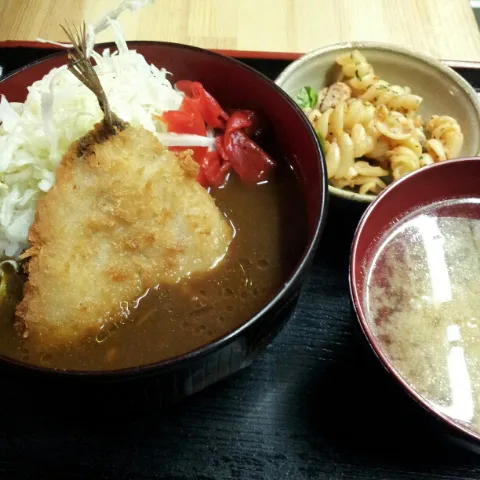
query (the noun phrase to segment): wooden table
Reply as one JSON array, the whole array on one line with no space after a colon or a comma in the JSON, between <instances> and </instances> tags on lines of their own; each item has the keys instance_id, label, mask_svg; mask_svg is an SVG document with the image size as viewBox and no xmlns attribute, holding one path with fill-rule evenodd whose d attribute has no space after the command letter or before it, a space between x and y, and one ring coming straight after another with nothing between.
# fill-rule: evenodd
<instances>
[{"instance_id":1,"label":"wooden table","mask_svg":"<svg viewBox=\"0 0 480 480\"><path fill-rule=\"evenodd\" d=\"M125 13L120 17L127 39L164 40L186 43L208 48L265 51L302 52L327 44L349 40L371 40L389 42L411 47L442 59L480 61L480 34L468 0L221 0L158 0L152 5L147 6L139 13ZM120 0L0 0L0 40L34 40L38 37L61 40L65 38L58 25L65 21L97 20L103 13L117 6ZM112 40L111 32L105 32L98 37L99 41Z\"/></svg>"}]
</instances>

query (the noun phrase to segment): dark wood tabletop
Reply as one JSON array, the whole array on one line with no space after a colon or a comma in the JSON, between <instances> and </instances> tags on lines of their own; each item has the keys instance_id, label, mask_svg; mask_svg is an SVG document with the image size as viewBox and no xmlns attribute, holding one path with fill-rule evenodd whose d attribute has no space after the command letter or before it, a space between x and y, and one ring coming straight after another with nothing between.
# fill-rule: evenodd
<instances>
[{"instance_id":1,"label":"dark wood tabletop","mask_svg":"<svg viewBox=\"0 0 480 480\"><path fill-rule=\"evenodd\" d=\"M29 384L28 378L3 377L0 386L0 479L119 479L123 480L172 479L328 479L447 480L480 478L480 457L450 443L417 405L394 385L366 344L351 309L348 286L348 263L351 240L362 210L332 199L326 228L308 279L304 287L295 316L269 347L250 367L214 386L171 407L155 407L155 400L122 411L122 397L110 415L108 405L89 404L70 406L60 391L52 398L41 383ZM0 63L11 69L31 59L32 52L14 53L0 49ZM264 64L264 70L271 75L282 65Z\"/></svg>"}]
</instances>

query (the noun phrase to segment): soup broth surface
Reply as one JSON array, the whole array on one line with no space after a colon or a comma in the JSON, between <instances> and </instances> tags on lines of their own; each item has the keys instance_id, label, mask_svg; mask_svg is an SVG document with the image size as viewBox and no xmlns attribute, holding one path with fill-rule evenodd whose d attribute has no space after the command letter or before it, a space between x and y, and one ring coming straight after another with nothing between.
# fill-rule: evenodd
<instances>
[{"instance_id":1,"label":"soup broth surface","mask_svg":"<svg viewBox=\"0 0 480 480\"><path fill-rule=\"evenodd\" d=\"M269 181L249 188L232 175L225 187L212 192L219 207L234 227L236 233L225 259L214 269L205 274L192 277L172 286L159 285L134 302L124 302L126 322L103 331L96 336L55 350L43 349L29 343L29 339L21 339L13 330L13 316L15 305L21 298L21 283L16 275L9 274L9 295L0 307L0 355L42 366L73 370L91 370L116 369L153 363L187 353L227 334L244 323L268 303L286 280L299 260L306 246L307 226L303 197L297 180L290 167L280 162Z\"/></svg>"},{"instance_id":2,"label":"soup broth surface","mask_svg":"<svg viewBox=\"0 0 480 480\"><path fill-rule=\"evenodd\" d=\"M480 197L439 202L416 211L392 227L383 237L371 263L367 265L365 307L367 318L382 348L398 372L416 391L441 412L480 433Z\"/></svg>"}]
</instances>

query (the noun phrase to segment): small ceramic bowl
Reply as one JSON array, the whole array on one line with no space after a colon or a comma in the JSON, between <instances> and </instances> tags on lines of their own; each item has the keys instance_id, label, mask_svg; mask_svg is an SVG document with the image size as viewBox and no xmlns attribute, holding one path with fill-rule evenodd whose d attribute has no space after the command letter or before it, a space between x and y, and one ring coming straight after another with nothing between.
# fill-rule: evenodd
<instances>
[{"instance_id":1,"label":"small ceramic bowl","mask_svg":"<svg viewBox=\"0 0 480 480\"><path fill-rule=\"evenodd\" d=\"M480 99L471 85L452 69L441 62L425 55L399 46L372 42L348 42L331 45L311 51L288 66L276 79L276 83L294 98L304 86L309 85L317 91L323 87L337 81L340 70L336 65L336 56L357 49L362 52L373 67L376 75L393 84L410 87L414 93L424 98L419 112L425 119L434 114L451 116L458 120L464 134L464 143L460 157L477 156L480 152ZM332 195L355 201L368 203L374 200L377 195L363 195L347 190L336 188L330 185L329 190Z\"/></svg>"},{"instance_id":2,"label":"small ceramic bowl","mask_svg":"<svg viewBox=\"0 0 480 480\"><path fill-rule=\"evenodd\" d=\"M409 174L395 182L381 193L367 208L357 228L352 246L349 271L350 277L350 290L354 308L361 328L374 352L396 383L430 414L430 416L449 436L480 453L480 431L475 431L467 424L454 419L419 393L398 370L395 363L382 346L382 342L376 334L372 322L368 318L365 305L367 293L366 276L372 261L377 255L387 232L393 225L420 208L440 201L452 199L474 199L480 201L480 157L451 160L428 166ZM447 217L468 218L475 221L480 221L480 207L474 211L463 200L448 212ZM449 241L447 236L442 242ZM456 376L461 375L455 370Z\"/></svg>"}]
</instances>

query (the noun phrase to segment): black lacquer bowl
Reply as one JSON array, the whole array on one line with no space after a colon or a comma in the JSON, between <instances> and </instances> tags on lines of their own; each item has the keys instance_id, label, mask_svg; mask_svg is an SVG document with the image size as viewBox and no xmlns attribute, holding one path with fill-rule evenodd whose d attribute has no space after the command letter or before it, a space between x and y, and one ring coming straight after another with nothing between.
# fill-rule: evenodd
<instances>
[{"instance_id":1,"label":"black lacquer bowl","mask_svg":"<svg viewBox=\"0 0 480 480\"><path fill-rule=\"evenodd\" d=\"M117 404L122 397L122 409L129 403L138 404L138 394L153 399L155 403L169 403L198 391L249 365L278 333L294 311L305 274L312 260L326 218L327 180L325 163L317 138L307 119L287 94L260 73L234 59L201 49L178 44L150 42L133 42L129 45L143 55L148 62L164 67L174 74L172 79L193 79L201 82L221 104L240 106L261 112L272 126L270 143L274 143L277 150L296 172L304 194L308 223L308 236L305 240L306 248L296 267L281 289L265 308L238 329L208 345L188 354L151 365L116 371L86 372L66 372L15 363L6 358L1 358L1 366L5 371L6 391L15 392L22 389L22 395L44 396L48 393L69 395L69 401L89 399L89 403L99 402L97 406ZM10 101L24 101L28 86L52 69L66 63L66 53L61 53L32 64L0 81L0 94L5 94ZM30 394L24 390L33 388Z\"/></svg>"}]
</instances>

